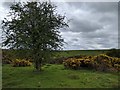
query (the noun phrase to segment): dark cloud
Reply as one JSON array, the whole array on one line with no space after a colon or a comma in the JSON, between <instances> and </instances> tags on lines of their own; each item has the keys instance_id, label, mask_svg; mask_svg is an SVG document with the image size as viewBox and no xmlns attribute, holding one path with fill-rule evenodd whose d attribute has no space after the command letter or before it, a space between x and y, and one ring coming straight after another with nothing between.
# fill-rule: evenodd
<instances>
[{"instance_id":1,"label":"dark cloud","mask_svg":"<svg viewBox=\"0 0 120 90\"><path fill-rule=\"evenodd\" d=\"M72 41L78 41L78 39L74 38L76 39L72 39Z\"/></svg>"},{"instance_id":2,"label":"dark cloud","mask_svg":"<svg viewBox=\"0 0 120 90\"><path fill-rule=\"evenodd\" d=\"M82 33L81 37L89 39L96 38L107 38L111 35L110 34L102 32L103 31L98 31L100 32L90 32Z\"/></svg>"},{"instance_id":3,"label":"dark cloud","mask_svg":"<svg viewBox=\"0 0 120 90\"><path fill-rule=\"evenodd\" d=\"M95 10L92 11L95 11L96 13L100 12L98 13L104 12L102 13L107 13L111 12L114 13L118 11L118 2L93 2L95 3L91 3L90 2L89 7Z\"/></svg>"},{"instance_id":4,"label":"dark cloud","mask_svg":"<svg viewBox=\"0 0 120 90\"><path fill-rule=\"evenodd\" d=\"M98 23L92 22L92 19L91 21L89 20L78 20L77 18L73 20L71 24L71 31L76 32L91 32L92 30L92 32L96 30L104 28Z\"/></svg>"}]
</instances>

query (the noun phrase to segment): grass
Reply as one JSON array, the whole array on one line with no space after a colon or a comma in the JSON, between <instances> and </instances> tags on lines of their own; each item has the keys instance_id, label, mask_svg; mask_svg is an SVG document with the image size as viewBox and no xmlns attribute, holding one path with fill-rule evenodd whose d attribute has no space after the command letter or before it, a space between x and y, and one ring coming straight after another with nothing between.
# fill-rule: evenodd
<instances>
[{"instance_id":1,"label":"grass","mask_svg":"<svg viewBox=\"0 0 120 90\"><path fill-rule=\"evenodd\" d=\"M42 67L43 71L39 72L33 72L33 66L27 67L13 67L10 65L3 65L2 82L3 89L4 88L108 88L117 87L118 85L118 75L116 74L102 72L98 72L93 70L66 70L63 65L47 64Z\"/></svg>"},{"instance_id":2,"label":"grass","mask_svg":"<svg viewBox=\"0 0 120 90\"><path fill-rule=\"evenodd\" d=\"M105 53L110 50L67 50L65 51L56 51L54 52L56 56L56 58L63 57L67 57L79 55L92 55L92 56L100 54Z\"/></svg>"},{"instance_id":3,"label":"grass","mask_svg":"<svg viewBox=\"0 0 120 90\"><path fill-rule=\"evenodd\" d=\"M42 67L43 71L41 72L33 72L34 68L33 66L27 67L13 67L10 65L6 65L5 63L2 68L2 87L5 88L113 88L118 87L118 74L101 72L96 71L92 70L84 70L86 69L78 70L66 70L63 65L47 64ZM105 53L109 50L71 50L67 51L55 51L54 53L56 54L55 58L63 57L67 57L79 55L97 55L103 53ZM11 54L12 52L10 51L6 51Z\"/></svg>"}]
</instances>

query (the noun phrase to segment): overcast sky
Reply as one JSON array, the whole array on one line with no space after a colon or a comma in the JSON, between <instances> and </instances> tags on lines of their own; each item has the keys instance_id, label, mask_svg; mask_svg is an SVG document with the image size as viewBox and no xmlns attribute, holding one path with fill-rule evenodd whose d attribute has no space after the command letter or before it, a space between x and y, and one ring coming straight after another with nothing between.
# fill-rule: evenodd
<instances>
[{"instance_id":1,"label":"overcast sky","mask_svg":"<svg viewBox=\"0 0 120 90\"><path fill-rule=\"evenodd\" d=\"M116 2L53 2L55 3L57 7L57 11L63 15L65 15L70 22L67 24L69 24L69 28L60 30L61 33L60 33L67 44L64 45L64 50L77 50L82 49L80 50L93 49L105 49L114 48L118 48L118 3ZM9 3L5 3L1 2L0 5L0 22L6 15L6 13L10 10L8 9ZM1 29L0 32L1 34Z\"/></svg>"}]
</instances>

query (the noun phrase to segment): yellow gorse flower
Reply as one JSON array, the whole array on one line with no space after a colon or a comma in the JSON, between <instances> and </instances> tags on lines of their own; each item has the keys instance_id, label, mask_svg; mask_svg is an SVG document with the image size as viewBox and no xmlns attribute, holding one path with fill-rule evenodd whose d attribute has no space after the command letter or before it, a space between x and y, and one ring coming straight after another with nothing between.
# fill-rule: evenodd
<instances>
[{"instance_id":1,"label":"yellow gorse flower","mask_svg":"<svg viewBox=\"0 0 120 90\"><path fill-rule=\"evenodd\" d=\"M13 65L14 67L27 66L31 66L33 64L31 62L24 59L17 59L13 61Z\"/></svg>"},{"instance_id":2,"label":"yellow gorse flower","mask_svg":"<svg viewBox=\"0 0 120 90\"><path fill-rule=\"evenodd\" d=\"M75 67L75 69L81 67L82 66L86 66L84 67L88 66L86 67L93 66L91 67L95 68L102 65L102 64L106 67L111 68L115 68L119 70L120 70L120 69L117 68L120 68L120 58L116 58L108 56L104 54L99 54L101 55L93 56L88 56L80 58L68 58L66 61L65 59L63 63L65 67L69 68L73 68L74 69L73 67Z\"/></svg>"}]
</instances>

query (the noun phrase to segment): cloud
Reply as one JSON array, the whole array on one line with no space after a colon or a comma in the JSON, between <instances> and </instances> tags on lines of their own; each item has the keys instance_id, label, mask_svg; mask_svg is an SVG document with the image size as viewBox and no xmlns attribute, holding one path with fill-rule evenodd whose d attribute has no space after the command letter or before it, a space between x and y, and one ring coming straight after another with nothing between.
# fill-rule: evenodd
<instances>
[{"instance_id":1,"label":"cloud","mask_svg":"<svg viewBox=\"0 0 120 90\"><path fill-rule=\"evenodd\" d=\"M91 20L92 21L88 20L82 19L84 20L80 19L77 19L77 18L73 20L71 24L71 31L76 32L92 32L96 30L104 28L100 25L100 24L95 22Z\"/></svg>"},{"instance_id":2,"label":"cloud","mask_svg":"<svg viewBox=\"0 0 120 90\"><path fill-rule=\"evenodd\" d=\"M81 49L99 49L114 48L118 48L118 3L116 2L54 2L54 3L57 7L57 12L63 15L66 15L66 21L69 20L71 21L67 24L69 24L69 28L60 30L60 34L61 34L64 40L67 44L64 45L64 49L66 50ZM0 5L0 14L1 12L0 20L2 20L8 10L9 5L11 5L11 3L2 3L2 5Z\"/></svg>"},{"instance_id":3,"label":"cloud","mask_svg":"<svg viewBox=\"0 0 120 90\"><path fill-rule=\"evenodd\" d=\"M102 13L100 12L104 13L115 12L117 12L118 6L118 2L67 2L68 5L77 9L81 9L86 11L90 11L98 13L98 12Z\"/></svg>"},{"instance_id":4,"label":"cloud","mask_svg":"<svg viewBox=\"0 0 120 90\"><path fill-rule=\"evenodd\" d=\"M95 3L91 3L90 2L89 7L94 9L92 10L97 13L99 12L102 13L112 13L110 12L115 13L116 13L118 9L118 2L93 2Z\"/></svg>"},{"instance_id":5,"label":"cloud","mask_svg":"<svg viewBox=\"0 0 120 90\"><path fill-rule=\"evenodd\" d=\"M87 2L89 3L81 2L68 2L66 3L62 3L64 8L64 13L66 10L66 15L68 15L68 18L72 20L71 21L69 24L70 28L69 26L68 31L66 29L64 32L60 31L63 33L62 35L65 40L68 44L69 45L65 45L66 49L93 49L118 48L118 6L117 2ZM61 13L60 7L59 10Z\"/></svg>"}]
</instances>

